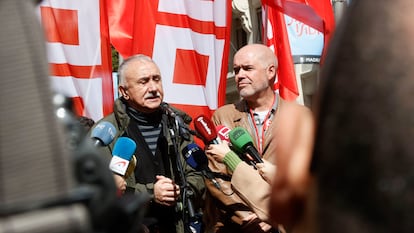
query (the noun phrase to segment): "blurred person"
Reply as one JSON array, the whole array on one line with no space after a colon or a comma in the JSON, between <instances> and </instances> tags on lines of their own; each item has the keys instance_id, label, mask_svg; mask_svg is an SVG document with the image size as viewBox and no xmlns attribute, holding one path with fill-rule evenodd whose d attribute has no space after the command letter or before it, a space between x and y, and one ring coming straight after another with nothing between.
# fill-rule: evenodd
<instances>
[{"instance_id":1,"label":"blurred person","mask_svg":"<svg viewBox=\"0 0 414 233\"><path fill-rule=\"evenodd\" d=\"M314 179L310 172L310 166L315 133L315 120L313 114L305 114L299 109L291 105L284 105L284 111L279 112L279 120L284 123L279 125L278 129L280 136L278 139L278 144L276 161L278 170L271 178L271 188L268 206L269 210L269 218L272 225L282 224L288 232L296 233L313 232L314 224L314 196L311 191Z\"/></svg>"},{"instance_id":2,"label":"blurred person","mask_svg":"<svg viewBox=\"0 0 414 233\"><path fill-rule=\"evenodd\" d=\"M234 56L234 64L235 80L241 100L234 104L228 104L221 107L214 112L212 119L215 125L222 125L232 129L236 127L244 127L252 137L254 145L266 162L260 168L262 175L252 167L243 162L236 156L230 156L224 151L221 156L226 155L222 160L236 159L232 163L237 165L229 168L219 160L217 153L218 145L212 145L208 148L209 166L212 171L221 174L219 180L222 188L219 190L207 181L206 186L208 190L208 199L211 203L206 205L206 222L212 232L277 232L284 229L276 224L272 227L268 218L268 205L271 177L279 168L276 162L278 142L279 135L278 126L284 123L277 117L286 105L293 105L304 114L310 115L310 111L307 107L283 101L273 88L277 72L278 62L272 50L261 44L249 44L240 49ZM251 188L255 185L258 184L259 188Z\"/></svg>"},{"instance_id":3,"label":"blurred person","mask_svg":"<svg viewBox=\"0 0 414 233\"><path fill-rule=\"evenodd\" d=\"M124 136L133 139L137 144L135 156L137 160L134 172L129 176L125 177L126 183L126 193L147 193L152 197L145 215L146 222L149 232L169 233L174 232L186 232L183 220L183 214L179 209L178 203L180 195L180 178L176 159L181 161L186 181L194 194L193 198L195 207L200 206L201 199L204 192L204 183L202 175L186 164L181 154L182 149L192 141L179 137L177 142L179 149L178 155L172 148L174 143L169 132L168 123L171 117L160 106L163 101L163 91L161 74L158 67L150 57L143 55L136 55L124 60L119 69L119 77L120 81L119 90L121 96L115 101L114 112L97 122L106 121L111 122L117 130L116 136L106 151L106 156L111 157L111 152L118 137ZM171 107L171 109L187 123L192 120L186 113ZM124 188L125 184L121 177L117 177L116 181L119 188Z\"/></svg>"},{"instance_id":4,"label":"blurred person","mask_svg":"<svg viewBox=\"0 0 414 233\"><path fill-rule=\"evenodd\" d=\"M412 177L414 145L412 141L414 130L412 122L414 109L412 98L414 91L413 73L414 47L412 43L414 29L410 15L414 8L412 0L380 1L361 1L353 0L338 28L328 51L327 58L322 71L321 84L316 101L315 116L316 125L314 144L303 150L308 150L308 160L299 160L287 155L278 157L278 164L283 163L288 165L286 170L278 169L275 179L271 199L271 218L293 226L297 232L337 233L354 232L368 233L389 232L412 232L414 225L412 211L414 204L414 186ZM290 138L285 139L294 147L297 132L291 132ZM294 115L290 113L289 118L295 121L301 121ZM301 172L293 176L295 170ZM296 211L284 212L289 209ZM367 20L361 21L362 16Z\"/></svg>"}]
</instances>

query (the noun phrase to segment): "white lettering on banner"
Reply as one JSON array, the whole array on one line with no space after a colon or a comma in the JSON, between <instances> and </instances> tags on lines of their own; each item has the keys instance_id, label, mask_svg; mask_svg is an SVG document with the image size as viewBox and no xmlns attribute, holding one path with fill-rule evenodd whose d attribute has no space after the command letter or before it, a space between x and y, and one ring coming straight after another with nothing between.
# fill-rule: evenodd
<instances>
[{"instance_id":1,"label":"white lettering on banner","mask_svg":"<svg viewBox=\"0 0 414 233\"><path fill-rule=\"evenodd\" d=\"M290 27L294 33L294 34L296 37L307 36L311 37L322 36L323 34L317 30L307 25L302 22L290 17L285 17L286 19L286 23L287 27Z\"/></svg>"},{"instance_id":2,"label":"white lettering on banner","mask_svg":"<svg viewBox=\"0 0 414 233\"><path fill-rule=\"evenodd\" d=\"M173 1L169 0L159 0L159 4L158 9L161 12L165 12L177 14L187 15L192 18L203 21L214 21L215 25L217 26L226 27L226 11L225 6L227 0L217 0L213 1L199 0L177 0Z\"/></svg>"},{"instance_id":3,"label":"white lettering on banner","mask_svg":"<svg viewBox=\"0 0 414 233\"><path fill-rule=\"evenodd\" d=\"M212 133L212 131L205 121L204 122L203 117L200 117L195 120L199 122L200 122L208 134L209 135L213 134Z\"/></svg>"},{"instance_id":4,"label":"white lettering on banner","mask_svg":"<svg viewBox=\"0 0 414 233\"><path fill-rule=\"evenodd\" d=\"M86 106L102 106L102 98L96 98L96 96L102 97L102 78L80 79L69 77L61 77L51 76L51 85L54 90L69 97L75 97L82 96L83 102L86 107L85 110L87 115L93 119L98 119L102 118L103 114L102 107L96 108L90 108Z\"/></svg>"},{"instance_id":5,"label":"white lettering on banner","mask_svg":"<svg viewBox=\"0 0 414 233\"><path fill-rule=\"evenodd\" d=\"M313 28L308 25L304 24L304 23L285 15L285 19L291 50L292 56L299 55L311 55L320 56L322 52L323 48L324 40L324 35L320 32Z\"/></svg>"},{"instance_id":6,"label":"white lettering on banner","mask_svg":"<svg viewBox=\"0 0 414 233\"><path fill-rule=\"evenodd\" d=\"M156 63L161 64L171 64L162 67L163 84L166 102L201 106L209 106L210 109L216 109L218 105L218 98L217 93L219 86L219 78L221 74L221 64L224 47L224 40L217 40L213 34L202 34L194 32L187 28L181 28L157 25L156 28L156 34L154 44L153 58ZM173 83L174 68L176 53L177 49L195 50L197 53L205 55L209 57L207 74L205 87L201 85L181 84ZM166 41L167 38L173 38L175 39Z\"/></svg>"}]
</instances>

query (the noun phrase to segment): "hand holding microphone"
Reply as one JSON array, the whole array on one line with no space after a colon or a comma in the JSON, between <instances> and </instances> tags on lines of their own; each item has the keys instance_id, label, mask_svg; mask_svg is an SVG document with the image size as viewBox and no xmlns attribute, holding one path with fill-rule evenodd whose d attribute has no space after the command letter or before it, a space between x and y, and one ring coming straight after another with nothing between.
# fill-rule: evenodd
<instances>
[{"instance_id":1,"label":"hand holding microphone","mask_svg":"<svg viewBox=\"0 0 414 233\"><path fill-rule=\"evenodd\" d=\"M259 173L263 178L264 180L270 184L272 184L274 178L276 173L276 166L273 164L263 159L264 163L257 163L256 166Z\"/></svg>"},{"instance_id":2,"label":"hand holding microphone","mask_svg":"<svg viewBox=\"0 0 414 233\"><path fill-rule=\"evenodd\" d=\"M131 139L127 137L119 137L115 143L112 153L112 158L109 165L110 170L122 176L126 176L127 169L134 154L136 149L136 143Z\"/></svg>"},{"instance_id":3,"label":"hand holding microphone","mask_svg":"<svg viewBox=\"0 0 414 233\"><path fill-rule=\"evenodd\" d=\"M253 158L253 162L256 163L263 163L263 161L260 154L254 146L252 137L250 135L247 131L247 130L241 127L236 127L229 132L229 137L233 147L237 150L248 154Z\"/></svg>"},{"instance_id":4,"label":"hand holding microphone","mask_svg":"<svg viewBox=\"0 0 414 233\"><path fill-rule=\"evenodd\" d=\"M231 144L229 137L229 133L231 130L227 126L219 125L215 127L217 132L218 138L221 143L220 143L216 145L210 145L206 151L206 153L207 153L211 154L214 159L218 162L222 163L224 158L226 154L232 150L230 143Z\"/></svg>"},{"instance_id":5,"label":"hand holding microphone","mask_svg":"<svg viewBox=\"0 0 414 233\"><path fill-rule=\"evenodd\" d=\"M125 192L126 188L126 182L124 177L130 175L133 171L135 167L136 163L135 157L133 155L136 149L136 143L131 139L127 137L119 137L115 143L112 153L112 158L109 165L110 170L115 173L114 174L115 183L120 193L119 195Z\"/></svg>"},{"instance_id":6,"label":"hand holding microphone","mask_svg":"<svg viewBox=\"0 0 414 233\"><path fill-rule=\"evenodd\" d=\"M223 160L226 154L231 151L228 142L224 141L218 144L210 144L207 148L205 152L211 156L218 162L223 163Z\"/></svg>"},{"instance_id":7,"label":"hand holding microphone","mask_svg":"<svg viewBox=\"0 0 414 233\"><path fill-rule=\"evenodd\" d=\"M217 125L219 126L216 126L216 129L218 137L221 141L225 141L229 143L230 143L229 134L229 132L232 130L226 126L221 125Z\"/></svg>"}]
</instances>

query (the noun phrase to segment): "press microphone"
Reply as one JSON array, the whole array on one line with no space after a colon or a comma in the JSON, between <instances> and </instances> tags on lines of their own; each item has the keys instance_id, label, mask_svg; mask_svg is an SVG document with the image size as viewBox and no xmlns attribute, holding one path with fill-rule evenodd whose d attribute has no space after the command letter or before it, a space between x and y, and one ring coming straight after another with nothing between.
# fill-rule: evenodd
<instances>
[{"instance_id":1,"label":"press microphone","mask_svg":"<svg viewBox=\"0 0 414 233\"><path fill-rule=\"evenodd\" d=\"M122 176L126 174L127 169L130 162L136 149L136 143L131 139L127 137L119 137L115 143L113 148L112 155L113 155L109 165L110 170Z\"/></svg>"},{"instance_id":2,"label":"press microphone","mask_svg":"<svg viewBox=\"0 0 414 233\"><path fill-rule=\"evenodd\" d=\"M98 123L93 129L91 133L91 137L93 141L93 145L98 147L99 146L105 146L111 143L115 137L116 133L116 130L114 125L109 122L105 121L101 121L103 122Z\"/></svg>"},{"instance_id":3,"label":"press microphone","mask_svg":"<svg viewBox=\"0 0 414 233\"><path fill-rule=\"evenodd\" d=\"M221 141L225 141L229 143L230 143L229 134L229 132L232 130L226 126L221 125L217 125L219 126L216 126L216 129L218 137Z\"/></svg>"},{"instance_id":4,"label":"press microphone","mask_svg":"<svg viewBox=\"0 0 414 233\"><path fill-rule=\"evenodd\" d=\"M176 114L167 103L163 102L160 104L160 108L164 111L165 111L167 115L173 118L177 128L179 135L189 142L190 138L190 134L196 135L195 134L195 132L188 128L188 127L185 123L182 117Z\"/></svg>"},{"instance_id":5,"label":"press microphone","mask_svg":"<svg viewBox=\"0 0 414 233\"><path fill-rule=\"evenodd\" d=\"M225 141L228 142L231 149L233 151L243 160L247 162L251 165L255 166L255 162L245 156L245 153L238 148L233 146L231 143L229 136L231 129L226 126L220 125L219 124L216 128L217 132L218 132L218 136L221 141Z\"/></svg>"},{"instance_id":6,"label":"press microphone","mask_svg":"<svg viewBox=\"0 0 414 233\"><path fill-rule=\"evenodd\" d=\"M197 144L193 143L190 144L183 148L182 153L184 157L187 164L197 171L201 171L204 176L212 181L216 188L221 189L220 184L216 181L212 171L211 170L208 166L208 159L204 152Z\"/></svg>"},{"instance_id":7,"label":"press microphone","mask_svg":"<svg viewBox=\"0 0 414 233\"><path fill-rule=\"evenodd\" d=\"M163 101L160 105L160 108L167 113L167 115L171 116L172 117L174 118L178 115L170 108L169 104L168 104L164 102Z\"/></svg>"},{"instance_id":8,"label":"press microphone","mask_svg":"<svg viewBox=\"0 0 414 233\"><path fill-rule=\"evenodd\" d=\"M229 132L229 137L233 147L240 151L247 152L253 159L256 163L263 163L263 161L261 158L260 154L254 146L253 144L253 140L249 133L248 134L247 130L241 127L236 127Z\"/></svg>"},{"instance_id":9,"label":"press microphone","mask_svg":"<svg viewBox=\"0 0 414 233\"><path fill-rule=\"evenodd\" d=\"M207 117L203 115L199 115L201 116L196 117L194 121L194 126L198 136L201 138L206 145L211 144L219 144L218 140L217 139L217 133L216 128L213 122Z\"/></svg>"}]
</instances>

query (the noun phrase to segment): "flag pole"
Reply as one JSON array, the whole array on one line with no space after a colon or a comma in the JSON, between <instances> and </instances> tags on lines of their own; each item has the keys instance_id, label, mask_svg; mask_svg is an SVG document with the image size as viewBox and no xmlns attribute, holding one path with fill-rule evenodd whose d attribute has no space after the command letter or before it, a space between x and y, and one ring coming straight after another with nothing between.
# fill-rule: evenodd
<instances>
[{"instance_id":1,"label":"flag pole","mask_svg":"<svg viewBox=\"0 0 414 233\"><path fill-rule=\"evenodd\" d=\"M264 15L263 13L261 14L265 16L263 18L262 16L263 24L262 22L263 27L262 36L264 45L268 45L268 39L267 35L268 25L268 7L270 7L266 4L264 4L264 8L262 3L262 5L262 10L264 11Z\"/></svg>"}]
</instances>

